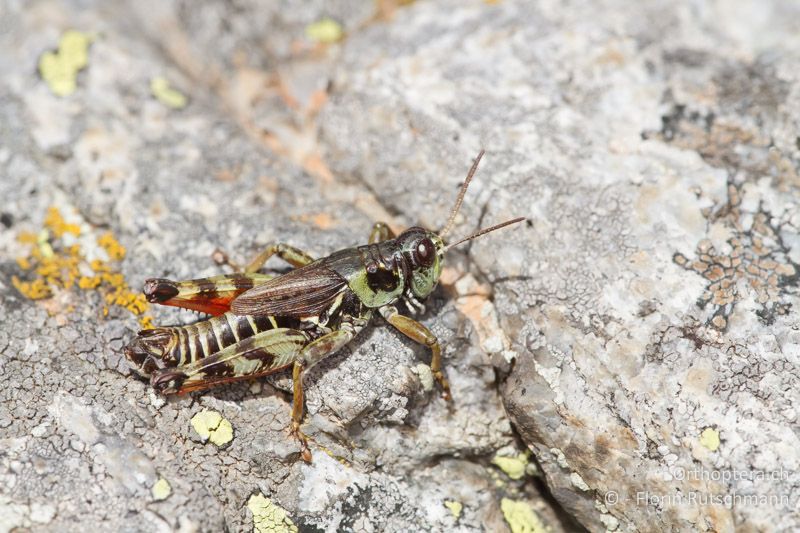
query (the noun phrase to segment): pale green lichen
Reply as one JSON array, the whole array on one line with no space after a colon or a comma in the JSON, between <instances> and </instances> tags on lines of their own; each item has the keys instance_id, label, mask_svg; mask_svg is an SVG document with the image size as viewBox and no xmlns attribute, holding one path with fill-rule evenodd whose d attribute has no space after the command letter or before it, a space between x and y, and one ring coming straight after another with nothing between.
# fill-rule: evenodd
<instances>
[{"instance_id":1,"label":"pale green lichen","mask_svg":"<svg viewBox=\"0 0 800 533\"><path fill-rule=\"evenodd\" d=\"M700 444L711 451L716 451L720 446L720 435L718 431L710 427L706 427L703 431L700 436Z\"/></svg>"},{"instance_id":2,"label":"pale green lichen","mask_svg":"<svg viewBox=\"0 0 800 533\"><path fill-rule=\"evenodd\" d=\"M310 39L325 44L333 43L338 41L343 37L344 33L342 25L330 18L324 18L305 27L305 34Z\"/></svg>"},{"instance_id":3,"label":"pale green lichen","mask_svg":"<svg viewBox=\"0 0 800 533\"><path fill-rule=\"evenodd\" d=\"M429 366L423 363L419 363L412 369L417 375L420 381L420 383L424 391L428 392L432 390L434 386L434 379L433 374Z\"/></svg>"},{"instance_id":4,"label":"pale green lichen","mask_svg":"<svg viewBox=\"0 0 800 533\"><path fill-rule=\"evenodd\" d=\"M497 466L509 477L514 480L522 479L525 475L529 460L526 453L521 453L512 457L496 455L492 460L492 463Z\"/></svg>"},{"instance_id":5,"label":"pale green lichen","mask_svg":"<svg viewBox=\"0 0 800 533\"><path fill-rule=\"evenodd\" d=\"M182 109L187 105L188 99L185 95L172 87L167 79L163 77L156 77L151 79L150 84L150 88L153 95L160 102L168 107L175 109Z\"/></svg>"},{"instance_id":6,"label":"pale green lichen","mask_svg":"<svg viewBox=\"0 0 800 533\"><path fill-rule=\"evenodd\" d=\"M444 504L451 512L455 519L458 519L461 515L463 508L462 503L452 500L444 500Z\"/></svg>"},{"instance_id":7,"label":"pale green lichen","mask_svg":"<svg viewBox=\"0 0 800 533\"><path fill-rule=\"evenodd\" d=\"M216 411L201 411L194 416L191 420L192 426L204 441L209 440L217 446L222 446L230 442L233 438L233 432L232 425Z\"/></svg>"},{"instance_id":8,"label":"pale green lichen","mask_svg":"<svg viewBox=\"0 0 800 533\"><path fill-rule=\"evenodd\" d=\"M528 503L523 501L517 501L506 498L501 499L501 510L507 523L513 533L546 533L548 529Z\"/></svg>"},{"instance_id":9,"label":"pale green lichen","mask_svg":"<svg viewBox=\"0 0 800 533\"><path fill-rule=\"evenodd\" d=\"M160 478L152 487L151 491L154 501L162 501L166 499L171 493L171 487L168 481L164 478Z\"/></svg>"},{"instance_id":10,"label":"pale green lichen","mask_svg":"<svg viewBox=\"0 0 800 533\"><path fill-rule=\"evenodd\" d=\"M248 501L247 506L253 515L253 531L256 533L298 533L298 528L289 517L286 511L272 502L262 494L260 493L251 496Z\"/></svg>"},{"instance_id":11,"label":"pale green lichen","mask_svg":"<svg viewBox=\"0 0 800 533\"><path fill-rule=\"evenodd\" d=\"M79 71L88 65L88 48L94 37L75 30L68 30L61 36L57 52L49 51L42 54L39 60L39 72L42 78L46 82L52 93L58 96L66 96L74 92L77 87L77 76Z\"/></svg>"},{"instance_id":12,"label":"pale green lichen","mask_svg":"<svg viewBox=\"0 0 800 533\"><path fill-rule=\"evenodd\" d=\"M570 480L573 485L577 488L583 491L589 491L590 489L589 485L585 481L577 472L572 472L570 475Z\"/></svg>"}]
</instances>

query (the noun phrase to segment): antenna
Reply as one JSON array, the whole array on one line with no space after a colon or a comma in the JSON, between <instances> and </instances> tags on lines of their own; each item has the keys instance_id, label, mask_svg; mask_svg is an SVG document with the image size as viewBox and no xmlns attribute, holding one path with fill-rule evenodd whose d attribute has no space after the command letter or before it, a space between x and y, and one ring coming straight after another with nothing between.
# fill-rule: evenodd
<instances>
[{"instance_id":1,"label":"antenna","mask_svg":"<svg viewBox=\"0 0 800 533\"><path fill-rule=\"evenodd\" d=\"M462 204L467 189L476 171L480 161L485 152L481 149L468 173L466 178L461 188L455 204L451 212L446 225L444 229L439 232L439 236L443 237L451 230L455 220L455 218Z\"/></svg>"},{"instance_id":2,"label":"antenna","mask_svg":"<svg viewBox=\"0 0 800 533\"><path fill-rule=\"evenodd\" d=\"M527 219L524 217L520 217L483 229L479 230L472 234L454 243L447 245L445 249L445 252L454 247L464 242L474 239L478 237L502 228L522 221Z\"/></svg>"}]
</instances>

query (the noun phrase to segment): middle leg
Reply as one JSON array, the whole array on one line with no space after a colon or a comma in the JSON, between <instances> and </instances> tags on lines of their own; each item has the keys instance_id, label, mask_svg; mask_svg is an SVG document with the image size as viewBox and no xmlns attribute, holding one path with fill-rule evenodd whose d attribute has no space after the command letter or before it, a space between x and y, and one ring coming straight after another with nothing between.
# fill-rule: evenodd
<instances>
[{"instance_id":1,"label":"middle leg","mask_svg":"<svg viewBox=\"0 0 800 533\"><path fill-rule=\"evenodd\" d=\"M305 266L315 260L307 253L293 246L283 243L276 243L268 246L252 260L248 264L243 267L231 261L227 254L218 249L214 251L213 258L218 264L231 266L236 272L252 273L257 272L266 262L271 256L276 255L294 267L298 267Z\"/></svg>"},{"instance_id":2,"label":"middle leg","mask_svg":"<svg viewBox=\"0 0 800 533\"><path fill-rule=\"evenodd\" d=\"M422 324L413 319L400 314L394 306L390 305L379 308L381 314L392 326L412 340L430 348L432 353L431 364L431 370L434 377L441 387L444 399L449 401L452 399L448 382L441 370L441 348L437 338L431 331Z\"/></svg>"},{"instance_id":3,"label":"middle leg","mask_svg":"<svg viewBox=\"0 0 800 533\"><path fill-rule=\"evenodd\" d=\"M383 222L376 222L373 226L368 240L369 244L373 244L381 242L390 239L395 238L396 236L389 226Z\"/></svg>"}]
</instances>

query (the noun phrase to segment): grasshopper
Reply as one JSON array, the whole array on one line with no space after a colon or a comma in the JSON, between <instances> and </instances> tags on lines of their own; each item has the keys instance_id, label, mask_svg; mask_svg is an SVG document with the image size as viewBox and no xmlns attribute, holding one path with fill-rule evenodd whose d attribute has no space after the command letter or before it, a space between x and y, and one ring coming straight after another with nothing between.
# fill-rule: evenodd
<instances>
[{"instance_id":1,"label":"grasshopper","mask_svg":"<svg viewBox=\"0 0 800 533\"><path fill-rule=\"evenodd\" d=\"M234 267L235 273L187 281L147 279L143 291L149 302L190 309L213 315L209 319L185 326L163 327L141 331L125 349L125 354L135 372L150 380L151 387L163 394L184 393L205 389L219 384L263 376L293 367L293 397L291 433L299 442L303 460L312 460L307 439L300 429L304 411L303 373L350 342L368 323L376 311L391 325L409 338L431 349L431 372L441 388L443 397L450 401L450 388L441 368L441 348L436 336L418 321L399 313L396 304L402 301L412 313L423 310L422 301L436 288L446 252L457 245L524 219L518 218L478 231L449 245L443 239L452 228L470 182L483 155L482 150L475 160L462 186L444 229L438 233L419 227L411 227L396 237L384 222L374 225L366 245L341 250L318 260L288 244L272 244L243 268L233 265L223 253L220 261ZM257 273L273 254L296 268L278 277Z\"/></svg>"}]
</instances>

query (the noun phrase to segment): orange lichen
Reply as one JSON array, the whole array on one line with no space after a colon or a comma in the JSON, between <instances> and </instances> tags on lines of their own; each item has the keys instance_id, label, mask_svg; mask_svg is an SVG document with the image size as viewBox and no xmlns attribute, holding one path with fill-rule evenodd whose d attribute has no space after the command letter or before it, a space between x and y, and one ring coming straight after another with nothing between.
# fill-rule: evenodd
<instances>
[{"instance_id":1,"label":"orange lichen","mask_svg":"<svg viewBox=\"0 0 800 533\"><path fill-rule=\"evenodd\" d=\"M45 227L51 231L56 238L61 237L65 233L70 233L76 236L80 234L80 227L75 224L71 224L66 222L61 215L60 211L54 207L50 207L45 218L44 223Z\"/></svg>"},{"instance_id":2,"label":"orange lichen","mask_svg":"<svg viewBox=\"0 0 800 533\"><path fill-rule=\"evenodd\" d=\"M148 307L145 297L132 291L125 281L124 276L110 263L119 261L125 257L126 250L111 233L105 233L95 240L97 244L105 252L110 261L95 259L88 261L81 246L77 244L66 244L61 238L67 234L77 237L81 235L81 225L67 222L57 208L51 207L46 214L42 231L38 234L26 232L19 234L17 238L20 243L29 245L29 255L17 258L19 269L27 273L25 281L14 275L12 282L15 288L26 297L36 300L49 298L60 292L76 288L87 291L91 290L100 291L107 305L102 310L103 317L109 316L109 306L121 307L140 317L141 327L147 327L151 320L149 316L143 316Z\"/></svg>"},{"instance_id":3,"label":"orange lichen","mask_svg":"<svg viewBox=\"0 0 800 533\"><path fill-rule=\"evenodd\" d=\"M27 297L34 300L46 298L50 297L52 294L49 288L43 279L39 278L29 282L22 281L16 276L12 276L12 283L18 291Z\"/></svg>"},{"instance_id":4,"label":"orange lichen","mask_svg":"<svg viewBox=\"0 0 800 533\"><path fill-rule=\"evenodd\" d=\"M85 290L90 289L94 289L99 286L101 281L99 277L91 277L81 276L78 281L78 287Z\"/></svg>"},{"instance_id":5,"label":"orange lichen","mask_svg":"<svg viewBox=\"0 0 800 533\"><path fill-rule=\"evenodd\" d=\"M124 247L117 241L111 233L106 233L96 240L101 247L105 250L111 260L118 261L124 258L126 251Z\"/></svg>"}]
</instances>

